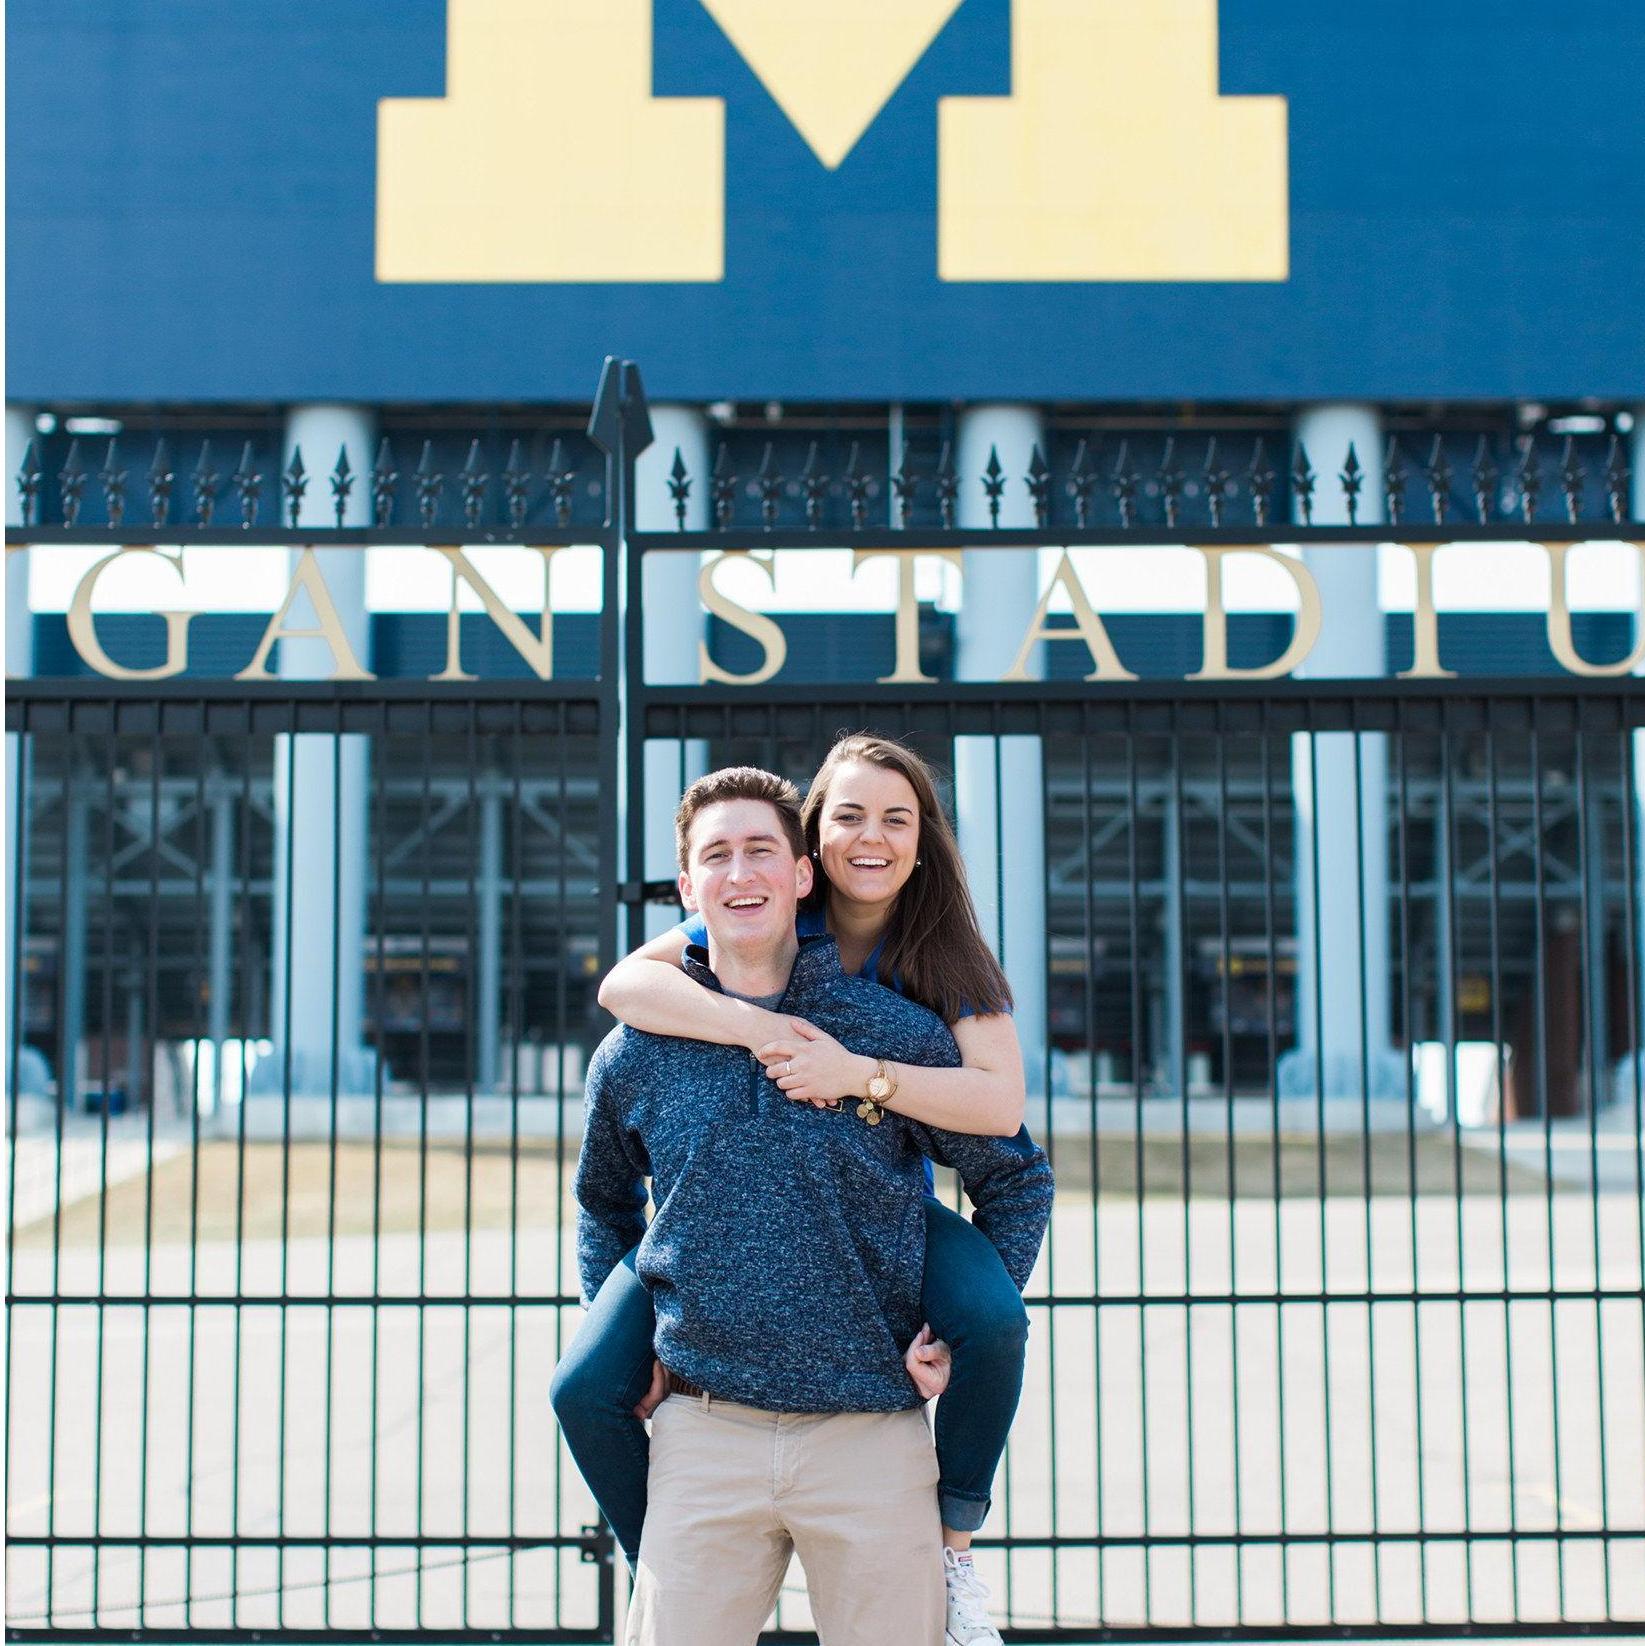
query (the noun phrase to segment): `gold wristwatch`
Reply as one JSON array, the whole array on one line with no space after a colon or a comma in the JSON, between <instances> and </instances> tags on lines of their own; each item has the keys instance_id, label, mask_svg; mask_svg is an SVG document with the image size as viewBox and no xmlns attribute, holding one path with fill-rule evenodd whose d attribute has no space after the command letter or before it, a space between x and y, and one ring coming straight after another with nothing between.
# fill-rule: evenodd
<instances>
[{"instance_id":1,"label":"gold wristwatch","mask_svg":"<svg viewBox=\"0 0 1645 1646\"><path fill-rule=\"evenodd\" d=\"M883 1109L894 1097L898 1088L898 1083L892 1071L892 1065L882 1059L876 1061L876 1070L866 1084L866 1095L857 1108L857 1115L871 1126L878 1126L883 1118Z\"/></svg>"}]
</instances>

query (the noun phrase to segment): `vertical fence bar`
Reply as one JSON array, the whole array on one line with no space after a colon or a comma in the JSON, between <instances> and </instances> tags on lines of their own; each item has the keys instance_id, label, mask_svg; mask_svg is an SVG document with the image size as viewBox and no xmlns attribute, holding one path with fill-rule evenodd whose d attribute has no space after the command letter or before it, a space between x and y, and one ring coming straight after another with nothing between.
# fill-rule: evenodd
<instances>
[{"instance_id":1,"label":"vertical fence bar","mask_svg":"<svg viewBox=\"0 0 1645 1646\"><path fill-rule=\"evenodd\" d=\"M161 836L161 789L165 749L160 731L159 708L156 704L156 722L150 745L151 767L149 833L150 878L148 907L147 1004L140 1085L146 1106L146 1154L144 1178L144 1222L139 1409L138 1536L146 1538L148 1530L148 1480L153 1278L155 1141L158 1088L156 1069L160 1037L159 996L159 927ZM146 1545L138 1550L137 1625L145 1627L148 1570Z\"/></svg>"},{"instance_id":2,"label":"vertical fence bar","mask_svg":"<svg viewBox=\"0 0 1645 1646\"><path fill-rule=\"evenodd\" d=\"M1333 1455L1332 1386L1329 1319L1328 1225L1329 1183L1327 1160L1326 1104L1326 1074L1323 943L1317 940L1311 946L1313 959L1314 1059L1318 1217L1317 1226L1323 1420L1322 1424L1328 1621L1337 1622L1337 1549L1333 1489L1334 1474ZM1319 818L1319 732L1311 709L1306 737L1310 823L1310 914L1315 934L1323 931L1321 907L1321 860Z\"/></svg>"},{"instance_id":3,"label":"vertical fence bar","mask_svg":"<svg viewBox=\"0 0 1645 1646\"><path fill-rule=\"evenodd\" d=\"M1380 1509L1376 1382L1377 1352L1374 1251L1370 1024L1366 990L1361 988L1359 1002L1361 1161L1361 1189L1363 1218L1367 1375L1367 1408L1374 1618L1380 1623L1383 1610L1382 1534ZM1356 937L1358 970L1362 978L1368 975L1370 953L1366 891L1364 740L1367 735L1359 728L1357 703L1351 707L1353 758L1356 889ZM1386 905L1375 911L1375 918L1386 923ZM1379 777L1378 796L1386 795L1386 782ZM1385 837L1377 862L1386 863ZM1380 812L1374 823L1380 830L1386 827Z\"/></svg>"},{"instance_id":4,"label":"vertical fence bar","mask_svg":"<svg viewBox=\"0 0 1645 1646\"><path fill-rule=\"evenodd\" d=\"M416 1560L415 1627L424 1629L426 1505L425 1488L427 1400L426 1340L428 1295L429 1122L431 1073L430 1007L431 997L432 938L431 921L432 901L433 765L436 728L435 705L431 700L426 706L422 745L422 782L419 849L421 871L420 926L420 1004L418 1038L418 1196L416 1314L415 1535Z\"/></svg>"},{"instance_id":5,"label":"vertical fence bar","mask_svg":"<svg viewBox=\"0 0 1645 1646\"><path fill-rule=\"evenodd\" d=\"M371 1240L369 1307L369 1419L370 1447L367 1521L369 1538L368 1621L373 1630L378 1626L379 1524L379 1472L381 1333L383 1306L382 1237L384 1154L384 1107L387 1060L385 1046L387 995L387 893L388 841L387 775L392 747L389 710L385 703L379 711L378 736L369 765L374 874L375 974L373 985L373 1062Z\"/></svg>"},{"instance_id":6,"label":"vertical fence bar","mask_svg":"<svg viewBox=\"0 0 1645 1646\"><path fill-rule=\"evenodd\" d=\"M1286 1317L1283 1213L1282 1128L1279 1089L1278 965L1277 961L1278 930L1274 865L1275 857L1272 756L1274 740L1270 724L1270 704L1265 700L1260 708L1259 731L1261 755L1264 932L1269 964L1265 1004L1268 1082L1270 1108L1272 1222L1274 1247L1274 1326L1276 1361L1276 1449L1279 1517L1278 1544L1282 1625L1290 1622L1290 1551L1289 1480L1286 1408Z\"/></svg>"},{"instance_id":7,"label":"vertical fence bar","mask_svg":"<svg viewBox=\"0 0 1645 1646\"><path fill-rule=\"evenodd\" d=\"M1151 1468L1149 1455L1147 1241L1145 1195L1147 1176L1145 1143L1143 1049L1145 967L1142 960L1140 898L1140 812L1136 705L1127 704L1126 773L1128 880L1128 914L1131 962L1132 1068L1137 1259L1137 1325L1139 1360L1139 1431L1141 1443L1141 1505L1143 1576L1143 1626L1152 1622L1152 1559Z\"/></svg>"},{"instance_id":8,"label":"vertical fence bar","mask_svg":"<svg viewBox=\"0 0 1645 1646\"><path fill-rule=\"evenodd\" d=\"M506 1264L508 1307L507 1377L508 1381L506 1531L511 1541L507 1557L508 1578L506 1613L509 1629L517 1627L517 1552L512 1540L518 1537L519 1261L520 1139L520 1052L525 1033L522 967L522 854L523 816L521 769L523 704L514 702L506 741L498 740L507 750L513 806L508 821L510 846L508 1019L509 1029L509 1219ZM553 1527L560 1531L559 1447L553 1447L556 1484ZM563 1176L563 1162L557 1150L553 1159L556 1180ZM556 1110L564 1111L560 1093L555 1093ZM554 1292L560 1291L559 1273L553 1277ZM556 1585L556 1613L558 1618L560 1596ZM563 955L558 970L563 976Z\"/></svg>"},{"instance_id":9,"label":"vertical fence bar","mask_svg":"<svg viewBox=\"0 0 1645 1646\"><path fill-rule=\"evenodd\" d=\"M1092 1223L1092 1269L1094 1524L1093 1557L1097 1620L1100 1627L1107 1615L1104 1415L1101 1205L1101 1165L1098 1078L1097 990L1099 963L1095 931L1094 881L1096 870L1092 842L1092 732L1088 724L1080 740L1080 860L1083 866L1081 897L1084 1023L1088 1109L1088 1167L1090 1176Z\"/></svg>"},{"instance_id":10,"label":"vertical fence bar","mask_svg":"<svg viewBox=\"0 0 1645 1646\"><path fill-rule=\"evenodd\" d=\"M459 1507L462 1540L461 1593L462 1628L470 1628L472 1551L470 1547L471 1514L470 1432L472 1419L473 1214L474 1185L475 1119L476 996L480 962L477 952L478 904L475 871L477 844L476 825L479 802L476 777L479 755L475 704L468 703L465 730L466 799L465 812L466 896L464 902L464 951L467 958L463 1026L464 1132L463 1237L461 1336L462 1349L461 1448Z\"/></svg>"},{"instance_id":11,"label":"vertical fence bar","mask_svg":"<svg viewBox=\"0 0 1645 1646\"><path fill-rule=\"evenodd\" d=\"M28 925L28 869L30 838L29 792L33 761L32 741L25 708L17 730L6 733L14 748L12 810L7 820L13 842L9 934L9 1036L7 1045L8 1121L7 1206L15 1226L17 1202L18 1159L22 1144L19 1125L22 1048L26 1030L23 981ZM5 1264L7 1309L4 1461L6 1480L16 1480L13 1441L16 1397L15 1353L17 1317L14 1310L16 1237L15 1227L7 1229Z\"/></svg>"},{"instance_id":12,"label":"vertical fence bar","mask_svg":"<svg viewBox=\"0 0 1645 1646\"><path fill-rule=\"evenodd\" d=\"M116 952L115 861L115 831L120 768L118 739L112 715L105 745L103 899L101 1063L99 1105L98 1253L95 1312L93 1447L93 1533L100 1540L92 1555L91 1616L94 1629L101 1624L101 1590L105 1499L102 1488L104 1447L104 1409L107 1329L105 1300L108 1290L109 1131L113 1099L113 1033Z\"/></svg>"},{"instance_id":13,"label":"vertical fence bar","mask_svg":"<svg viewBox=\"0 0 1645 1646\"><path fill-rule=\"evenodd\" d=\"M298 824L299 715L293 705L285 746L287 802L284 861L275 871L283 877L286 934L283 946L282 1081L280 1249L277 1311L278 1339L275 1515L278 1540L275 1551L276 1595L276 1627L285 1627L287 1392L289 1351L290 1239L294 1049L293 980L296 923L295 890L295 847Z\"/></svg>"},{"instance_id":14,"label":"vertical fence bar","mask_svg":"<svg viewBox=\"0 0 1645 1646\"><path fill-rule=\"evenodd\" d=\"M1061 1616L1061 1572L1057 1402L1057 1306L1047 1308L1047 1331L1050 1372L1048 1380L1048 1452L1050 1499L1050 1534L1054 1542L1050 1553L1052 1617ZM1044 1128L1043 1143L1049 1165L1055 1170L1055 1138L1052 1070L1051 997L1048 985L1042 1003L1047 1019L1042 1037L1043 1055ZM1043 841L1041 854L1049 879L1051 808L1050 793L1050 741L1046 734L1043 709L1037 717L1040 819ZM1041 950L1039 960L1048 983L1052 975L1050 899L1047 891L1045 917L1040 924ZM1047 1289L1054 1297L1057 1291L1055 1221L1048 1230L1046 1245ZM1093 1216L1095 1208L1095 1185L1093 1181Z\"/></svg>"},{"instance_id":15,"label":"vertical fence bar","mask_svg":"<svg viewBox=\"0 0 1645 1646\"><path fill-rule=\"evenodd\" d=\"M1183 1260L1182 1265L1185 1423L1184 1468L1186 1491L1189 1626L1198 1626L1198 1545L1190 1537L1197 1523L1194 1418L1195 1384L1193 1344L1194 1317L1193 1298L1192 1160L1193 1126L1190 1103L1187 1039L1189 925L1186 807L1183 767L1185 755L1182 719L1174 706L1170 721L1170 755L1167 824L1172 845L1167 857L1171 882L1167 890L1168 922L1166 950L1172 970L1171 987L1176 1004L1176 1022L1171 1037L1179 1096Z\"/></svg>"},{"instance_id":16,"label":"vertical fence bar","mask_svg":"<svg viewBox=\"0 0 1645 1646\"><path fill-rule=\"evenodd\" d=\"M1493 704L1487 710L1485 745L1488 837L1489 931L1491 962L1492 1031L1497 1087L1497 1156L1503 1301L1503 1350L1505 1370L1505 1413L1508 1480L1508 1518L1512 1617L1516 1623L1522 1619L1518 1527L1517 1436L1516 1429L1511 1250L1507 1151L1508 1053L1503 1012L1502 939L1502 894L1498 840L1501 832L1499 771L1496 738L1497 709Z\"/></svg>"},{"instance_id":17,"label":"vertical fence bar","mask_svg":"<svg viewBox=\"0 0 1645 1646\"><path fill-rule=\"evenodd\" d=\"M251 822L255 715L249 702L245 710L240 799L242 827L240 880L241 986L239 993L240 1039L239 1100L236 1131L236 1176L233 1335L233 1386L231 1432L231 1484L230 1625L238 1629L240 1617L241 1456L247 1139L253 1022L249 984L253 965Z\"/></svg>"},{"instance_id":18,"label":"vertical fence bar","mask_svg":"<svg viewBox=\"0 0 1645 1646\"><path fill-rule=\"evenodd\" d=\"M1558 1280L1553 1158L1551 1052L1548 1027L1545 856L1541 720L1533 700L1530 739L1530 765L1535 898L1534 1025L1540 1109L1543 1126L1551 1391L1550 1409L1554 1479L1555 1540L1559 1620L1567 1616L1563 1481L1559 1411Z\"/></svg>"},{"instance_id":19,"label":"vertical fence bar","mask_svg":"<svg viewBox=\"0 0 1645 1646\"><path fill-rule=\"evenodd\" d=\"M1411 1317L1413 1357L1412 1395L1415 1448L1418 1574L1421 1623L1429 1622L1429 1543L1427 1525L1426 1437L1424 1428L1422 1323L1423 1316L1418 1189L1418 1155L1415 1125L1416 1093L1413 1049L1416 1044L1414 971L1416 959L1411 872L1411 833L1410 732L1403 703L1396 707L1397 791L1397 838L1400 921L1401 1010L1404 1022L1406 1154L1412 1303Z\"/></svg>"},{"instance_id":20,"label":"vertical fence bar","mask_svg":"<svg viewBox=\"0 0 1645 1646\"><path fill-rule=\"evenodd\" d=\"M1474 1533L1472 1454L1467 1395L1469 1383L1468 1318L1468 1278L1464 1221L1465 1187L1460 1110L1460 1072L1458 1006L1461 995L1461 915L1457 887L1459 853L1454 782L1457 750L1449 714L1443 718L1440 739L1440 799L1439 822L1443 845L1439 859L1445 866L1445 881L1437 894L1445 908L1444 999L1449 1003L1444 1014L1446 1089L1452 1148L1459 1350L1458 1383L1460 1412L1463 1530ZM1475 1621L1475 1544L1471 1537L1464 1544L1468 1622Z\"/></svg>"},{"instance_id":21,"label":"vertical fence bar","mask_svg":"<svg viewBox=\"0 0 1645 1646\"><path fill-rule=\"evenodd\" d=\"M1228 766L1228 728L1224 714L1219 709L1215 765L1218 803L1215 833L1218 877L1218 913L1221 963L1222 1077L1225 1129L1228 1262L1228 1288L1232 1297L1242 1290L1238 1257L1238 1185L1235 1110L1232 984L1233 969L1229 837L1230 800ZM1243 1626L1245 1612L1244 1593L1245 1544L1244 1539L1240 1388L1240 1304L1234 1301L1229 1307L1231 1440L1232 1444L1235 1601L1235 1622Z\"/></svg>"},{"instance_id":22,"label":"vertical fence bar","mask_svg":"<svg viewBox=\"0 0 1645 1646\"><path fill-rule=\"evenodd\" d=\"M190 1100L190 1142L189 1249L186 1285L188 1294L185 1400L186 1421L183 1574L183 1627L193 1626L194 1576L197 1341L199 1281L201 1154L201 1074L206 1043L212 1044L213 1113L222 1107L222 1064L225 1036L212 1036L211 1028L223 1006L215 998L213 973L206 953L216 934L208 936L205 873L209 836L216 837L217 808L213 802L208 832L208 769L213 767L211 740L203 723L196 767L195 806L196 812L193 970L190 991L199 1005L192 1014L196 1036L192 1066ZM213 872L222 872L222 862L213 856ZM213 886L213 908L219 889Z\"/></svg>"},{"instance_id":23,"label":"vertical fence bar","mask_svg":"<svg viewBox=\"0 0 1645 1646\"><path fill-rule=\"evenodd\" d=\"M1590 816L1590 797L1587 779L1587 745L1580 719L1572 738L1577 826L1575 831L1580 947L1580 985L1586 1068L1595 1343L1595 1414L1597 1423L1600 1525L1602 1533L1608 1530L1610 1501L1607 1435L1606 1343L1603 1295L1598 1117L1601 1101L1600 1070L1596 1031L1599 1020L1595 997L1600 984L1593 968L1592 893L1589 876L1598 876L1602 910L1604 857L1592 849L1598 820ZM1605 1617L1614 1616L1611 1549L1608 1536L1600 1543Z\"/></svg>"}]
</instances>

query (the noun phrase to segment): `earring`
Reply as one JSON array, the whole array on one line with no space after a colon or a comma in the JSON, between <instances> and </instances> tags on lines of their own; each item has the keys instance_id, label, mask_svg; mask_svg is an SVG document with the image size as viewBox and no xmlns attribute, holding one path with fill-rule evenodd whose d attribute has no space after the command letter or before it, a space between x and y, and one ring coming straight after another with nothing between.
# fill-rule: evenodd
<instances>
[{"instance_id":1,"label":"earring","mask_svg":"<svg viewBox=\"0 0 1645 1646\"><path fill-rule=\"evenodd\" d=\"M917 856L915 863L915 867L922 866L924 860L918 857Z\"/></svg>"}]
</instances>

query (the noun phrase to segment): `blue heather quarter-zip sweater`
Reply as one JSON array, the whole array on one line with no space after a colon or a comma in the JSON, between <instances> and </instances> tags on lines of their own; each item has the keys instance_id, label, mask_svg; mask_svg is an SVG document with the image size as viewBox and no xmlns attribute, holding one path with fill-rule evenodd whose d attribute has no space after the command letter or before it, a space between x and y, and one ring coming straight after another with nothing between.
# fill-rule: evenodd
<instances>
[{"instance_id":1,"label":"blue heather quarter-zip sweater","mask_svg":"<svg viewBox=\"0 0 1645 1646\"><path fill-rule=\"evenodd\" d=\"M1026 1284L1046 1229L1054 1189L1046 1157L1024 1132L1006 1140L937 1130L888 1111L874 1128L858 1117L854 1101L823 1111L788 1100L742 1048L658 1036L620 1026L603 1040L589 1064L584 1139L575 1181L581 1284L589 1300L625 1253L638 1242L637 1272L651 1293L657 1315L656 1353L673 1372L719 1397L767 1410L812 1413L901 1410L920 1404L902 1356L919 1328L924 1259L923 1154L957 1169L975 1207L975 1224L995 1245L1019 1289ZM934 1014L872 981L843 974L832 937L805 939L778 1009L803 1016L856 1052L907 1064L952 1068L962 1061L951 1033ZM701 949L687 948L685 969L705 987L720 990ZM647 1176L655 1211L645 1222Z\"/></svg>"}]
</instances>

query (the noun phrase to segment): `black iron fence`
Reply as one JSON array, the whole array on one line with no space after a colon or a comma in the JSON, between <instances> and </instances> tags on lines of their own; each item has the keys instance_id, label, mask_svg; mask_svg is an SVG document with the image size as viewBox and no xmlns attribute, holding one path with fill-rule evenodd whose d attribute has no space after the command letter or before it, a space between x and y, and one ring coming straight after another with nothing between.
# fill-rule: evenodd
<instances>
[{"instance_id":1,"label":"black iron fence","mask_svg":"<svg viewBox=\"0 0 1645 1646\"><path fill-rule=\"evenodd\" d=\"M615 1638L614 1550L553 1431L546 1382L577 1317L568 1190L598 977L668 895L655 843L662 795L709 765L751 759L805 781L838 729L869 726L910 738L945 771L987 921L1023 998L1033 1125L1057 1167L1060 1201L1029 1299L1034 1326L1024 1404L980 1556L1013 1638L1638 1631L1645 1623L1645 1178L1642 1174L1640 751L1645 697L1631 679L660 685L643 677L645 562L750 546L814 552L827 541L1015 551L1146 540L1248 542L1288 486L1314 483L1305 453L1247 462L1239 490L1209 453L1192 526L1172 455L1144 482L1123 457L964 483L1029 486L1041 527L964 533L952 524L960 477L821 473L673 474L676 501L711 488L708 531L635 532L633 459L646 434L637 377L613 370L593 422L605 519L560 523L550 475L442 480L413 526L244 528L247 541L298 546L595 544L603 557L598 679L515 682L12 682L9 898L8 1629L13 1638ZM1543 541L1614 535L1628 481L1620 455L1572 453L1560 462L1555 523L1533 478L1514 508ZM222 524L168 525L169 481L146 526L28 525L9 544L220 541ZM1504 521L1457 527L1444 447L1428 463L1432 541L1506 535ZM1287 527L1303 543L1375 542L1390 526ZM806 1638L804 1595L784 1593L776 1638ZM1329 482L1393 498L1394 464ZM869 491L912 512L870 527Z\"/></svg>"}]
</instances>

